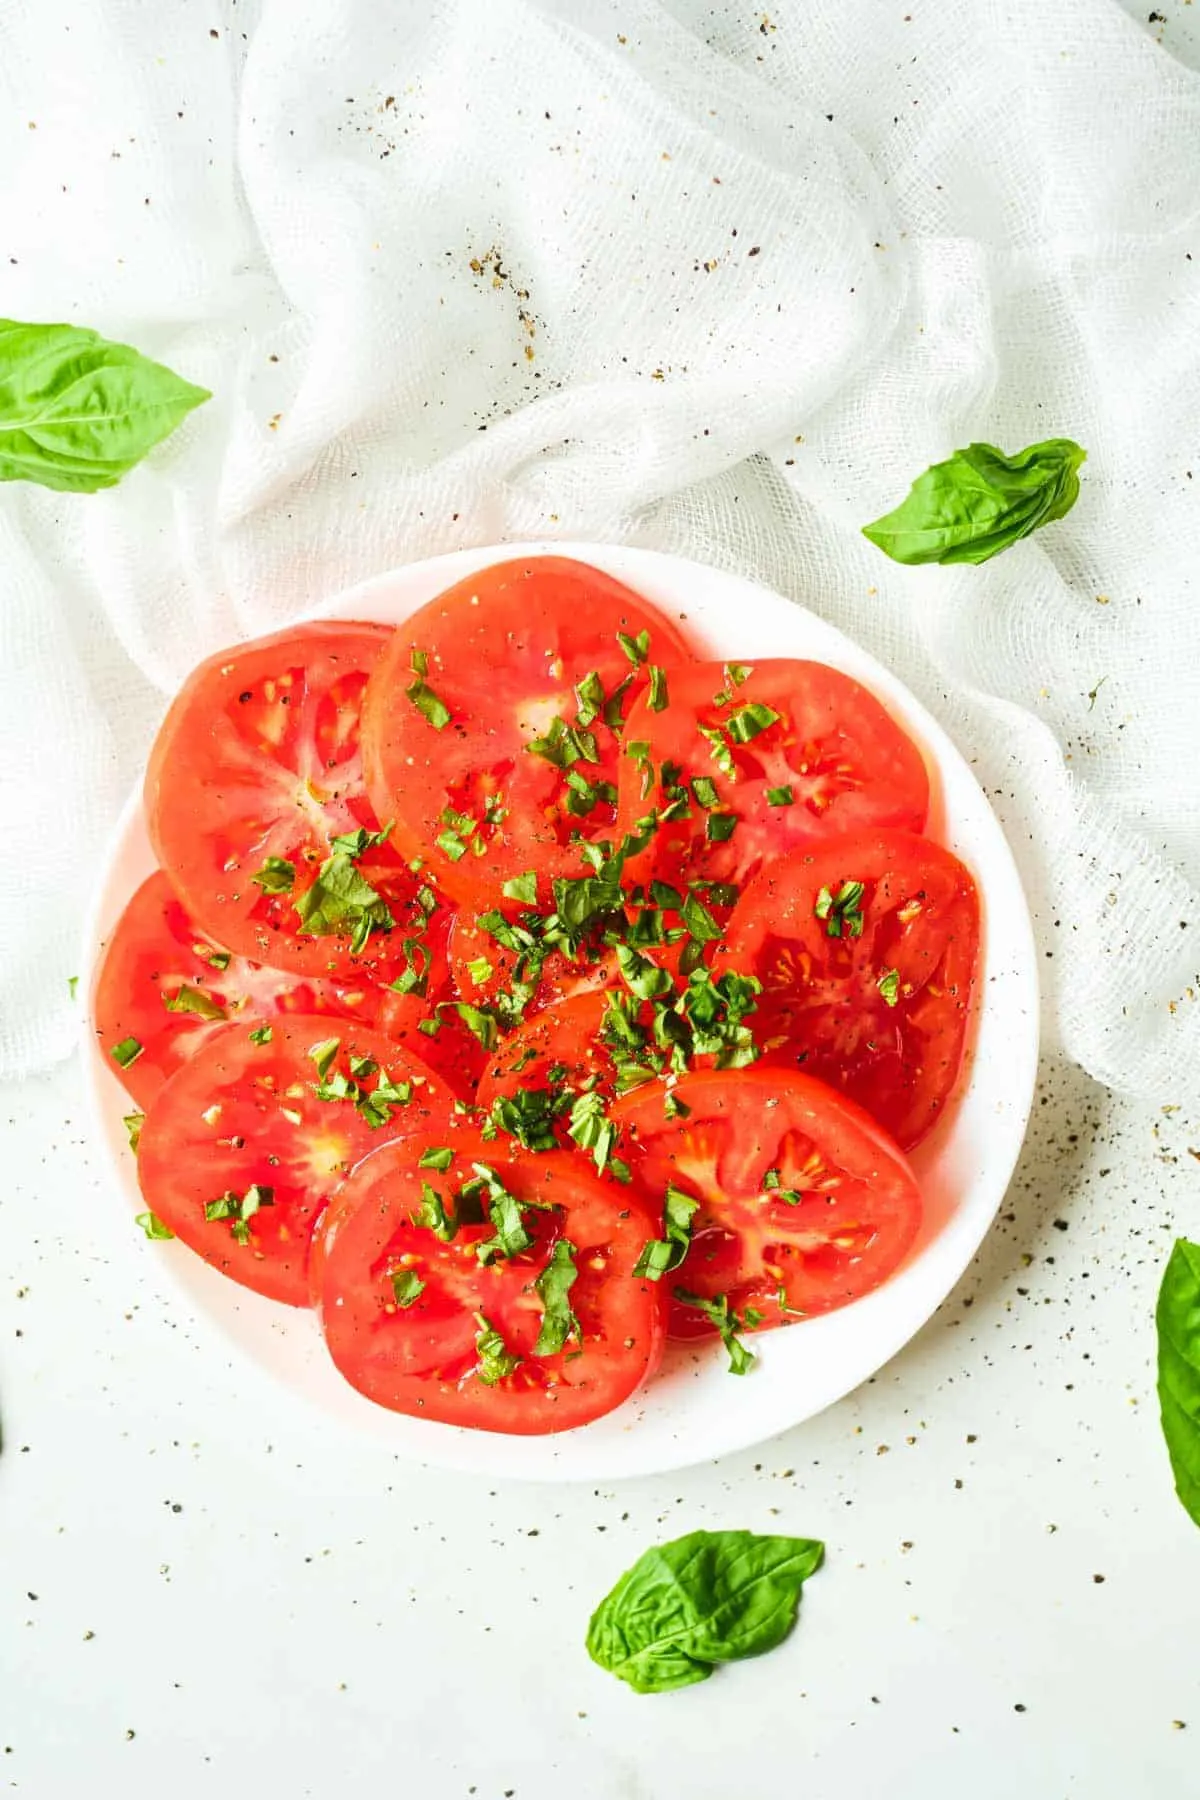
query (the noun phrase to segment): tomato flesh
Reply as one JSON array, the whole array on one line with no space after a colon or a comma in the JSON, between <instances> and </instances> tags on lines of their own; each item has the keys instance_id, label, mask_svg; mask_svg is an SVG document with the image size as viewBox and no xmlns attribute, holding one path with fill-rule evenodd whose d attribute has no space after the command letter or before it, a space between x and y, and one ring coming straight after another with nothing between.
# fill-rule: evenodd
<instances>
[{"instance_id":1,"label":"tomato flesh","mask_svg":"<svg viewBox=\"0 0 1200 1800\"><path fill-rule=\"evenodd\" d=\"M422 857L434 880L466 905L503 903L502 886L534 871L546 885L556 876L578 876L584 868L577 842L612 838L620 737L601 711L582 722L576 686L595 675L607 703L629 677L616 713L627 711L634 694L648 686L648 668L686 659L689 647L676 627L652 605L600 571L555 556L506 563L473 574L420 609L398 630L369 685L364 711L363 737L367 784L377 809L396 820L396 841L407 857ZM632 639L649 632L647 661L634 666L616 639L619 631ZM569 726L588 735L549 746L549 756L532 749ZM438 702L450 716L440 727L428 717ZM419 680L425 695L423 711L410 692Z\"/></svg>"},{"instance_id":2,"label":"tomato flesh","mask_svg":"<svg viewBox=\"0 0 1200 1800\"><path fill-rule=\"evenodd\" d=\"M330 857L334 837L380 829L363 784L358 725L367 678L394 634L379 625L309 624L222 652L195 670L169 710L151 753L145 788L147 825L158 858L195 918L226 947L246 957L309 976L365 972L386 985L408 966L403 943L423 937L426 925L418 881L389 841L369 847L353 863L359 877L387 909L394 924L373 930L359 949L350 923L320 934L304 929L297 909Z\"/></svg>"},{"instance_id":3,"label":"tomato flesh","mask_svg":"<svg viewBox=\"0 0 1200 1800\"><path fill-rule=\"evenodd\" d=\"M376 1403L422 1418L519 1435L555 1433L584 1424L623 1402L657 1366L663 1346L662 1300L653 1283L633 1276L634 1265L653 1226L653 1214L637 1197L599 1181L580 1158L553 1152L513 1159L471 1131L449 1131L387 1146L365 1160L347 1179L331 1205L314 1271L315 1293L329 1350L345 1379ZM494 1235L491 1199L480 1202L484 1223L462 1224L447 1243L415 1220L427 1185L441 1194L451 1215L465 1204L454 1193L478 1166L488 1170L507 1194L530 1207L522 1213L531 1244L519 1254L482 1262L478 1249ZM545 1309L535 1284L562 1239L571 1246L576 1275L568 1297L579 1328L558 1351L536 1354ZM485 1327L494 1330L518 1366L492 1383L482 1379L478 1337ZM423 1156L450 1148L455 1161L443 1172L419 1167ZM396 1276L424 1285L404 1306L398 1303Z\"/></svg>"},{"instance_id":4,"label":"tomato flesh","mask_svg":"<svg viewBox=\"0 0 1200 1800\"><path fill-rule=\"evenodd\" d=\"M924 827L929 801L928 773L918 748L871 693L840 671L816 662L769 659L749 666L699 662L673 676L668 708L654 713L643 694L630 710L621 765L618 834L629 833L650 807L668 815L649 847L628 864L631 875L675 882L745 885L764 865L798 846L860 828L892 826L918 831Z\"/></svg>"},{"instance_id":5,"label":"tomato flesh","mask_svg":"<svg viewBox=\"0 0 1200 1800\"><path fill-rule=\"evenodd\" d=\"M784 858L765 872L741 897L716 960L758 977L764 985L754 1026L764 1065L802 1069L831 1084L868 1110L908 1150L938 1122L960 1076L978 956L980 925L978 894L970 874L952 853L925 839L901 831L850 837ZM822 890L835 897L848 882L862 882L861 932L828 930L836 920L817 915Z\"/></svg>"},{"instance_id":6,"label":"tomato flesh","mask_svg":"<svg viewBox=\"0 0 1200 1800\"><path fill-rule=\"evenodd\" d=\"M144 1121L137 1153L138 1178L147 1206L178 1238L224 1274L268 1297L295 1305L308 1303L308 1261L312 1232L330 1194L349 1169L381 1141L441 1124L451 1116L450 1095L436 1075L380 1032L355 1026L343 1031L325 1077L327 1084L353 1075L352 1059L368 1058L397 1083L414 1084L409 1103L380 1108L384 1118L374 1125L352 1099L322 1099L315 1093L320 1071L309 1052L338 1033L339 1025L327 1015L293 1016L273 1022L270 1042L255 1044L245 1024L225 1024L162 1086ZM244 1197L254 1188L271 1196L245 1217ZM369 1093L379 1085L375 1071L358 1082Z\"/></svg>"},{"instance_id":7,"label":"tomato flesh","mask_svg":"<svg viewBox=\"0 0 1200 1800\"><path fill-rule=\"evenodd\" d=\"M372 1026L399 996L389 996L358 970L325 978L300 976L239 957L210 941L161 871L148 878L129 901L108 941L97 982L93 1013L97 1037L118 1078L141 1108L148 1107L166 1080L225 1024L237 1020L247 1028L295 1013L329 1015L329 1033L338 1029L337 1020Z\"/></svg>"},{"instance_id":8,"label":"tomato flesh","mask_svg":"<svg viewBox=\"0 0 1200 1800\"><path fill-rule=\"evenodd\" d=\"M899 1150L862 1110L809 1076L755 1068L733 1073L703 1072L682 1077L674 1087L675 1099L688 1109L684 1118L665 1118L662 1090L638 1089L611 1109L637 1185L660 1204L670 1183L700 1203L692 1219L692 1245L680 1267L663 1281L712 1302L724 1297L749 1330L781 1325L838 1308L879 1286L898 1266L915 1240L922 1214L917 1180ZM672 1298L669 1324L671 1336L711 1336L705 1314Z\"/></svg>"}]
</instances>

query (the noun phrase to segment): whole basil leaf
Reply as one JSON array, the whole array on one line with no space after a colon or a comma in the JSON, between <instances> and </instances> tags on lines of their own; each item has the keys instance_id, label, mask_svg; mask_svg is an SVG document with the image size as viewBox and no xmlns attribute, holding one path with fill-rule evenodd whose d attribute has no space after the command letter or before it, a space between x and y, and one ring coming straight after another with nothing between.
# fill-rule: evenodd
<instances>
[{"instance_id":1,"label":"whole basil leaf","mask_svg":"<svg viewBox=\"0 0 1200 1800\"><path fill-rule=\"evenodd\" d=\"M94 331L66 324L32 324L0 319L0 480L28 480L58 491L89 492L113 486L193 410L211 395L128 346L107 341Z\"/></svg>"},{"instance_id":2,"label":"whole basil leaf","mask_svg":"<svg viewBox=\"0 0 1200 1800\"><path fill-rule=\"evenodd\" d=\"M1182 1238L1177 1240L1163 1275L1156 1310L1158 1341L1158 1387L1163 1431L1180 1500L1195 1524L1200 1525L1200 1245Z\"/></svg>"},{"instance_id":3,"label":"whole basil leaf","mask_svg":"<svg viewBox=\"0 0 1200 1800\"><path fill-rule=\"evenodd\" d=\"M1079 494L1078 470L1087 453L1072 440L1058 438L1036 443L1010 457L989 444L973 443L926 470L913 484L908 496L895 510L863 528L863 534L895 561L907 564L980 564L1045 524L1064 516L1074 504Z\"/></svg>"},{"instance_id":4,"label":"whole basil leaf","mask_svg":"<svg viewBox=\"0 0 1200 1800\"><path fill-rule=\"evenodd\" d=\"M733 1531L697 1531L647 1551L619 1581L592 1616L587 1635L587 1650L593 1661L641 1693L663 1692L707 1679L716 1664L757 1655L776 1647L793 1628L803 1582L820 1566L825 1546L816 1540Z\"/></svg>"}]
</instances>

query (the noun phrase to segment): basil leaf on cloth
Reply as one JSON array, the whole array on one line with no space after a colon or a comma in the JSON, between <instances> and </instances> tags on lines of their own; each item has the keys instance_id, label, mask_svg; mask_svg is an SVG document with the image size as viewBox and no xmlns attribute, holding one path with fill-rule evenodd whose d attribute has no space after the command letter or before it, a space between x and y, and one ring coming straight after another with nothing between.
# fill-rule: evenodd
<instances>
[{"instance_id":1,"label":"basil leaf on cloth","mask_svg":"<svg viewBox=\"0 0 1200 1800\"><path fill-rule=\"evenodd\" d=\"M1180 1500L1194 1522L1200 1526L1200 1244L1181 1238L1176 1241L1163 1276L1156 1309L1158 1341L1158 1387L1163 1431Z\"/></svg>"},{"instance_id":2,"label":"basil leaf on cloth","mask_svg":"<svg viewBox=\"0 0 1200 1800\"><path fill-rule=\"evenodd\" d=\"M989 444L973 443L926 470L913 484L906 499L891 512L863 528L863 534L894 560L906 564L980 564L1044 525L1065 515L1079 496L1078 470L1087 453L1072 440L1058 438L1036 443L1010 457Z\"/></svg>"},{"instance_id":3,"label":"basil leaf on cloth","mask_svg":"<svg viewBox=\"0 0 1200 1800\"><path fill-rule=\"evenodd\" d=\"M187 414L212 396L208 393L130 347L105 340L97 332L66 324L32 324L0 319L0 480L28 480L54 490L89 493L114 485L180 424Z\"/></svg>"},{"instance_id":4,"label":"basil leaf on cloth","mask_svg":"<svg viewBox=\"0 0 1200 1800\"><path fill-rule=\"evenodd\" d=\"M586 1640L590 1658L640 1693L663 1692L708 1679L716 1664L762 1654L782 1642L794 1625L803 1583L821 1564L825 1547L820 1541L739 1531L697 1531L646 1551L603 1600L591 1619Z\"/></svg>"}]
</instances>

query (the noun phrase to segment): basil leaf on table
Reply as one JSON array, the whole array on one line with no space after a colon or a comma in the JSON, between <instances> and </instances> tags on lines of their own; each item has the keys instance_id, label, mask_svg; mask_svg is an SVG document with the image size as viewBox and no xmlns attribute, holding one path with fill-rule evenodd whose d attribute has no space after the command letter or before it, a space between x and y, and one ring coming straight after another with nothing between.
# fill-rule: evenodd
<instances>
[{"instance_id":1,"label":"basil leaf on table","mask_svg":"<svg viewBox=\"0 0 1200 1800\"><path fill-rule=\"evenodd\" d=\"M94 331L66 324L32 324L0 319L0 480L28 480L58 491L91 492L113 486L181 423L188 413L211 397L208 391L193 385L131 347L106 340Z\"/></svg>"},{"instance_id":2,"label":"basil leaf on table","mask_svg":"<svg viewBox=\"0 0 1200 1800\"><path fill-rule=\"evenodd\" d=\"M592 1660L640 1693L663 1692L707 1679L716 1664L761 1654L779 1645L794 1625L803 1582L821 1565L824 1547L820 1541L739 1531L697 1531L645 1552L599 1606L588 1625L587 1648Z\"/></svg>"},{"instance_id":3,"label":"basil leaf on table","mask_svg":"<svg viewBox=\"0 0 1200 1800\"><path fill-rule=\"evenodd\" d=\"M894 560L906 564L980 564L1047 523L1063 517L1075 503L1079 492L1078 470L1087 453L1070 439L1049 439L1009 456L989 444L974 443L933 465L915 480L906 499L893 511L863 528L863 534Z\"/></svg>"},{"instance_id":4,"label":"basil leaf on table","mask_svg":"<svg viewBox=\"0 0 1200 1800\"><path fill-rule=\"evenodd\" d=\"M1163 1431L1180 1500L1194 1522L1200 1526L1200 1244L1181 1238L1176 1241L1162 1278L1156 1311L1158 1342L1158 1387Z\"/></svg>"}]
</instances>

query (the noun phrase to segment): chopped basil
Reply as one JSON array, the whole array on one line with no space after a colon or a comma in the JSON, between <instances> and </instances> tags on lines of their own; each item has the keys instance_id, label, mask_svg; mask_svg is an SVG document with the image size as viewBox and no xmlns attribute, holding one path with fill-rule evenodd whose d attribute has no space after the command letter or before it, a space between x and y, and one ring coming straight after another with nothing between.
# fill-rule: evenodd
<instances>
[{"instance_id":1,"label":"chopped basil","mask_svg":"<svg viewBox=\"0 0 1200 1800\"><path fill-rule=\"evenodd\" d=\"M469 978L475 986L483 986L492 978L494 971L492 964L485 955L469 960L466 966Z\"/></svg>"},{"instance_id":2,"label":"chopped basil","mask_svg":"<svg viewBox=\"0 0 1200 1800\"><path fill-rule=\"evenodd\" d=\"M222 1020L228 1017L224 1005L199 989L185 983L171 996L162 996L167 1012L193 1014L206 1020Z\"/></svg>"},{"instance_id":3,"label":"chopped basil","mask_svg":"<svg viewBox=\"0 0 1200 1800\"><path fill-rule=\"evenodd\" d=\"M235 1240L244 1245L250 1241L249 1222L261 1208L274 1205L274 1188L255 1183L250 1185L242 1196L229 1189L215 1200L204 1203L204 1217L207 1222L229 1221L231 1233Z\"/></svg>"},{"instance_id":4,"label":"chopped basil","mask_svg":"<svg viewBox=\"0 0 1200 1800\"><path fill-rule=\"evenodd\" d=\"M574 1259L575 1245L561 1237L555 1244L550 1259L533 1285L543 1304L542 1323L533 1349L536 1356L550 1356L561 1352L570 1336L580 1337L581 1331L579 1322L569 1303L569 1291L578 1277Z\"/></svg>"},{"instance_id":5,"label":"chopped basil","mask_svg":"<svg viewBox=\"0 0 1200 1800\"><path fill-rule=\"evenodd\" d=\"M698 725L697 729L709 744L712 759L723 773L732 778L736 776L736 767L731 750L720 728Z\"/></svg>"},{"instance_id":6,"label":"chopped basil","mask_svg":"<svg viewBox=\"0 0 1200 1800\"><path fill-rule=\"evenodd\" d=\"M647 1241L635 1265L633 1274L657 1281L664 1274L677 1268L687 1256L691 1243L692 1220L700 1202L671 1183L667 1188L664 1205L664 1239Z\"/></svg>"},{"instance_id":7,"label":"chopped basil","mask_svg":"<svg viewBox=\"0 0 1200 1800\"><path fill-rule=\"evenodd\" d=\"M619 630L616 634L617 641L625 655L635 669L645 662L649 653L650 635L648 629L643 629L635 638Z\"/></svg>"},{"instance_id":8,"label":"chopped basil","mask_svg":"<svg viewBox=\"0 0 1200 1800\"><path fill-rule=\"evenodd\" d=\"M251 880L266 893L282 893L291 891L295 880L295 866L292 861L274 856L269 856L259 870L251 874Z\"/></svg>"},{"instance_id":9,"label":"chopped basil","mask_svg":"<svg viewBox=\"0 0 1200 1800\"><path fill-rule=\"evenodd\" d=\"M690 891L681 908L681 917L691 937L698 943L714 942L722 938L724 930L694 892Z\"/></svg>"},{"instance_id":10,"label":"chopped basil","mask_svg":"<svg viewBox=\"0 0 1200 1800\"><path fill-rule=\"evenodd\" d=\"M631 991L640 999L649 1000L665 996L673 991L673 982L669 971L657 965L627 944L617 944L616 956L622 978Z\"/></svg>"},{"instance_id":11,"label":"chopped basil","mask_svg":"<svg viewBox=\"0 0 1200 1800\"><path fill-rule=\"evenodd\" d=\"M544 1088L520 1088L510 1096L497 1096L493 1102L489 1117L496 1127L511 1136L526 1149L532 1152L541 1152L555 1149L557 1142L553 1121L572 1104L570 1094L554 1095Z\"/></svg>"},{"instance_id":12,"label":"chopped basil","mask_svg":"<svg viewBox=\"0 0 1200 1800\"><path fill-rule=\"evenodd\" d=\"M361 833L334 840L333 854L323 862L313 883L295 899L294 906L303 933L314 936L349 933L351 953L357 955L364 949L372 931L391 931L394 920L385 900L365 878L355 864L354 855L336 847L338 843L356 842ZM365 834L369 843L381 842L387 831L379 834Z\"/></svg>"},{"instance_id":13,"label":"chopped basil","mask_svg":"<svg viewBox=\"0 0 1200 1800\"><path fill-rule=\"evenodd\" d=\"M727 663L724 667L724 674L727 684L734 688L741 686L753 672L753 666L734 663Z\"/></svg>"},{"instance_id":14,"label":"chopped basil","mask_svg":"<svg viewBox=\"0 0 1200 1800\"><path fill-rule=\"evenodd\" d=\"M729 1356L729 1372L738 1375L745 1375L757 1360L756 1355L747 1348L737 1335L744 1322L730 1307L728 1296L723 1294L709 1300L677 1286L673 1291L675 1299L682 1305L700 1311L719 1334Z\"/></svg>"},{"instance_id":15,"label":"chopped basil","mask_svg":"<svg viewBox=\"0 0 1200 1800\"><path fill-rule=\"evenodd\" d=\"M141 1131L144 1124L145 1117L144 1113L137 1112L122 1116L126 1131L130 1150L136 1155L139 1146Z\"/></svg>"},{"instance_id":16,"label":"chopped basil","mask_svg":"<svg viewBox=\"0 0 1200 1800\"><path fill-rule=\"evenodd\" d=\"M794 793L791 784L785 784L777 787L771 787L766 790L766 796L768 804L773 807L783 807L792 805L794 801Z\"/></svg>"},{"instance_id":17,"label":"chopped basil","mask_svg":"<svg viewBox=\"0 0 1200 1800\"><path fill-rule=\"evenodd\" d=\"M127 1068L143 1053L144 1047L140 1041L130 1035L111 1047L110 1054L121 1068Z\"/></svg>"},{"instance_id":18,"label":"chopped basil","mask_svg":"<svg viewBox=\"0 0 1200 1800\"><path fill-rule=\"evenodd\" d=\"M75 975L68 978L68 984L69 996L73 1001L77 996L77 992L79 977Z\"/></svg>"},{"instance_id":19,"label":"chopped basil","mask_svg":"<svg viewBox=\"0 0 1200 1800\"><path fill-rule=\"evenodd\" d=\"M526 748L530 753L541 757L560 769L566 770L581 760L595 765L601 759L595 735L584 729L569 725L557 715L552 721L546 736L531 739Z\"/></svg>"},{"instance_id":20,"label":"chopped basil","mask_svg":"<svg viewBox=\"0 0 1200 1800\"><path fill-rule=\"evenodd\" d=\"M392 1273L390 1278L395 1301L398 1306L405 1309L411 1306L425 1290L427 1285L413 1270L397 1270Z\"/></svg>"},{"instance_id":21,"label":"chopped basil","mask_svg":"<svg viewBox=\"0 0 1200 1800\"><path fill-rule=\"evenodd\" d=\"M475 1340L475 1346L479 1361L477 1371L480 1381L488 1385L494 1385L513 1373L522 1360L508 1350L498 1330L493 1327L481 1312L474 1315L480 1328Z\"/></svg>"},{"instance_id":22,"label":"chopped basil","mask_svg":"<svg viewBox=\"0 0 1200 1800\"><path fill-rule=\"evenodd\" d=\"M264 1023L250 1032L249 1037L251 1042L257 1045L264 1045L270 1043L273 1037L272 1025Z\"/></svg>"},{"instance_id":23,"label":"chopped basil","mask_svg":"<svg viewBox=\"0 0 1200 1800\"><path fill-rule=\"evenodd\" d=\"M738 815L727 812L721 813L710 813L706 821L706 839L710 842L725 842L732 838L738 822Z\"/></svg>"},{"instance_id":24,"label":"chopped basil","mask_svg":"<svg viewBox=\"0 0 1200 1800\"><path fill-rule=\"evenodd\" d=\"M402 950L407 966L389 985L392 991L424 998L428 987L428 976L432 961L430 950L419 938L408 938L403 941Z\"/></svg>"},{"instance_id":25,"label":"chopped basil","mask_svg":"<svg viewBox=\"0 0 1200 1800\"><path fill-rule=\"evenodd\" d=\"M716 808L720 803L720 796L716 785L711 778L704 776L692 779L691 784L691 789L697 804L706 809Z\"/></svg>"},{"instance_id":26,"label":"chopped basil","mask_svg":"<svg viewBox=\"0 0 1200 1800\"><path fill-rule=\"evenodd\" d=\"M900 979L898 969L892 968L883 971L879 976L876 984L879 992L888 1006L893 1007L898 1004Z\"/></svg>"},{"instance_id":27,"label":"chopped basil","mask_svg":"<svg viewBox=\"0 0 1200 1800\"><path fill-rule=\"evenodd\" d=\"M503 896L530 906L537 905L537 873L531 869L519 876L504 882L501 890Z\"/></svg>"},{"instance_id":28,"label":"chopped basil","mask_svg":"<svg viewBox=\"0 0 1200 1800\"><path fill-rule=\"evenodd\" d=\"M577 721L579 725L585 727L591 724L604 708L604 690L600 679L596 671L591 671L574 687L577 704Z\"/></svg>"},{"instance_id":29,"label":"chopped basil","mask_svg":"<svg viewBox=\"0 0 1200 1800\"><path fill-rule=\"evenodd\" d=\"M757 702L750 702L726 720L726 727L730 737L735 743L745 745L779 720L781 716L770 707Z\"/></svg>"},{"instance_id":30,"label":"chopped basil","mask_svg":"<svg viewBox=\"0 0 1200 1800\"><path fill-rule=\"evenodd\" d=\"M781 1184L781 1174L779 1168L770 1168L763 1175L763 1188L768 1191L778 1189Z\"/></svg>"},{"instance_id":31,"label":"chopped basil","mask_svg":"<svg viewBox=\"0 0 1200 1800\"><path fill-rule=\"evenodd\" d=\"M324 1082L340 1048L341 1039L335 1037L319 1041L308 1048L307 1055L315 1063L319 1080Z\"/></svg>"},{"instance_id":32,"label":"chopped basil","mask_svg":"<svg viewBox=\"0 0 1200 1800\"><path fill-rule=\"evenodd\" d=\"M825 922L827 935L834 938L845 936L858 938L863 934L864 922L861 904L865 890L863 882L851 880L843 883L835 897L828 886L821 887L814 906L815 917Z\"/></svg>"},{"instance_id":33,"label":"chopped basil","mask_svg":"<svg viewBox=\"0 0 1200 1800\"><path fill-rule=\"evenodd\" d=\"M597 1170L603 1173L617 1141L617 1128L606 1115L604 1098L600 1093L593 1091L578 1096L572 1105L568 1128L569 1135L582 1150L591 1152Z\"/></svg>"},{"instance_id":34,"label":"chopped basil","mask_svg":"<svg viewBox=\"0 0 1200 1800\"><path fill-rule=\"evenodd\" d=\"M664 1115L669 1121L689 1117L692 1110L671 1091L667 1091L664 1098Z\"/></svg>"},{"instance_id":35,"label":"chopped basil","mask_svg":"<svg viewBox=\"0 0 1200 1800\"><path fill-rule=\"evenodd\" d=\"M467 853L467 845L459 835L451 828L447 827L441 831L435 840L438 846L452 861L457 862Z\"/></svg>"},{"instance_id":36,"label":"chopped basil","mask_svg":"<svg viewBox=\"0 0 1200 1800\"><path fill-rule=\"evenodd\" d=\"M621 711L622 703L634 679L631 673L623 678L605 702L603 709L603 720L606 726L615 733L619 733L623 726Z\"/></svg>"},{"instance_id":37,"label":"chopped basil","mask_svg":"<svg viewBox=\"0 0 1200 1800\"><path fill-rule=\"evenodd\" d=\"M491 1052L495 1050L498 1040L497 1021L491 1013L463 1001L439 1003L438 1014L450 1011L455 1012L486 1051Z\"/></svg>"},{"instance_id":38,"label":"chopped basil","mask_svg":"<svg viewBox=\"0 0 1200 1800\"><path fill-rule=\"evenodd\" d=\"M369 850L385 844L390 836L394 827L390 822L380 830L374 832L360 826L354 832L337 835L330 840L330 853L346 856L356 860L360 858Z\"/></svg>"},{"instance_id":39,"label":"chopped basil","mask_svg":"<svg viewBox=\"0 0 1200 1800\"><path fill-rule=\"evenodd\" d=\"M617 799L617 790L612 784L605 782L591 783L574 768L566 773L566 783L569 790L567 805L569 812L576 817L588 817L598 803L615 804Z\"/></svg>"},{"instance_id":40,"label":"chopped basil","mask_svg":"<svg viewBox=\"0 0 1200 1800\"><path fill-rule=\"evenodd\" d=\"M648 672L649 678L649 689L647 703L649 710L659 712L666 710L669 704L668 684L665 670L658 665L650 665Z\"/></svg>"},{"instance_id":41,"label":"chopped basil","mask_svg":"<svg viewBox=\"0 0 1200 1800\"><path fill-rule=\"evenodd\" d=\"M448 1170L454 1159L454 1151L448 1147L430 1147L421 1154L418 1164L419 1169L429 1168L441 1171Z\"/></svg>"},{"instance_id":42,"label":"chopped basil","mask_svg":"<svg viewBox=\"0 0 1200 1800\"><path fill-rule=\"evenodd\" d=\"M444 702L427 684L424 679L427 669L427 658L425 652L414 650L410 659L415 678L405 690L406 696L431 726L440 731L451 721L451 712Z\"/></svg>"},{"instance_id":43,"label":"chopped basil","mask_svg":"<svg viewBox=\"0 0 1200 1800\"><path fill-rule=\"evenodd\" d=\"M530 1248L534 1241L524 1224L523 1214L530 1203L522 1201L505 1189L493 1170L484 1164L474 1164L476 1180L465 1185L464 1190L473 1189L480 1198L486 1193L488 1201L488 1221L492 1226L494 1236L476 1245L475 1252L480 1262L486 1265L498 1258L511 1259Z\"/></svg>"},{"instance_id":44,"label":"chopped basil","mask_svg":"<svg viewBox=\"0 0 1200 1800\"><path fill-rule=\"evenodd\" d=\"M411 1215L413 1223L419 1227L429 1228L441 1242L450 1242L456 1234L458 1227L458 1219L447 1212L442 1196L427 1182L422 1182L422 1201L416 1212Z\"/></svg>"},{"instance_id":45,"label":"chopped basil","mask_svg":"<svg viewBox=\"0 0 1200 1800\"><path fill-rule=\"evenodd\" d=\"M174 1239L175 1234L152 1210L136 1215L135 1222L143 1231L147 1239L162 1241Z\"/></svg>"}]
</instances>

